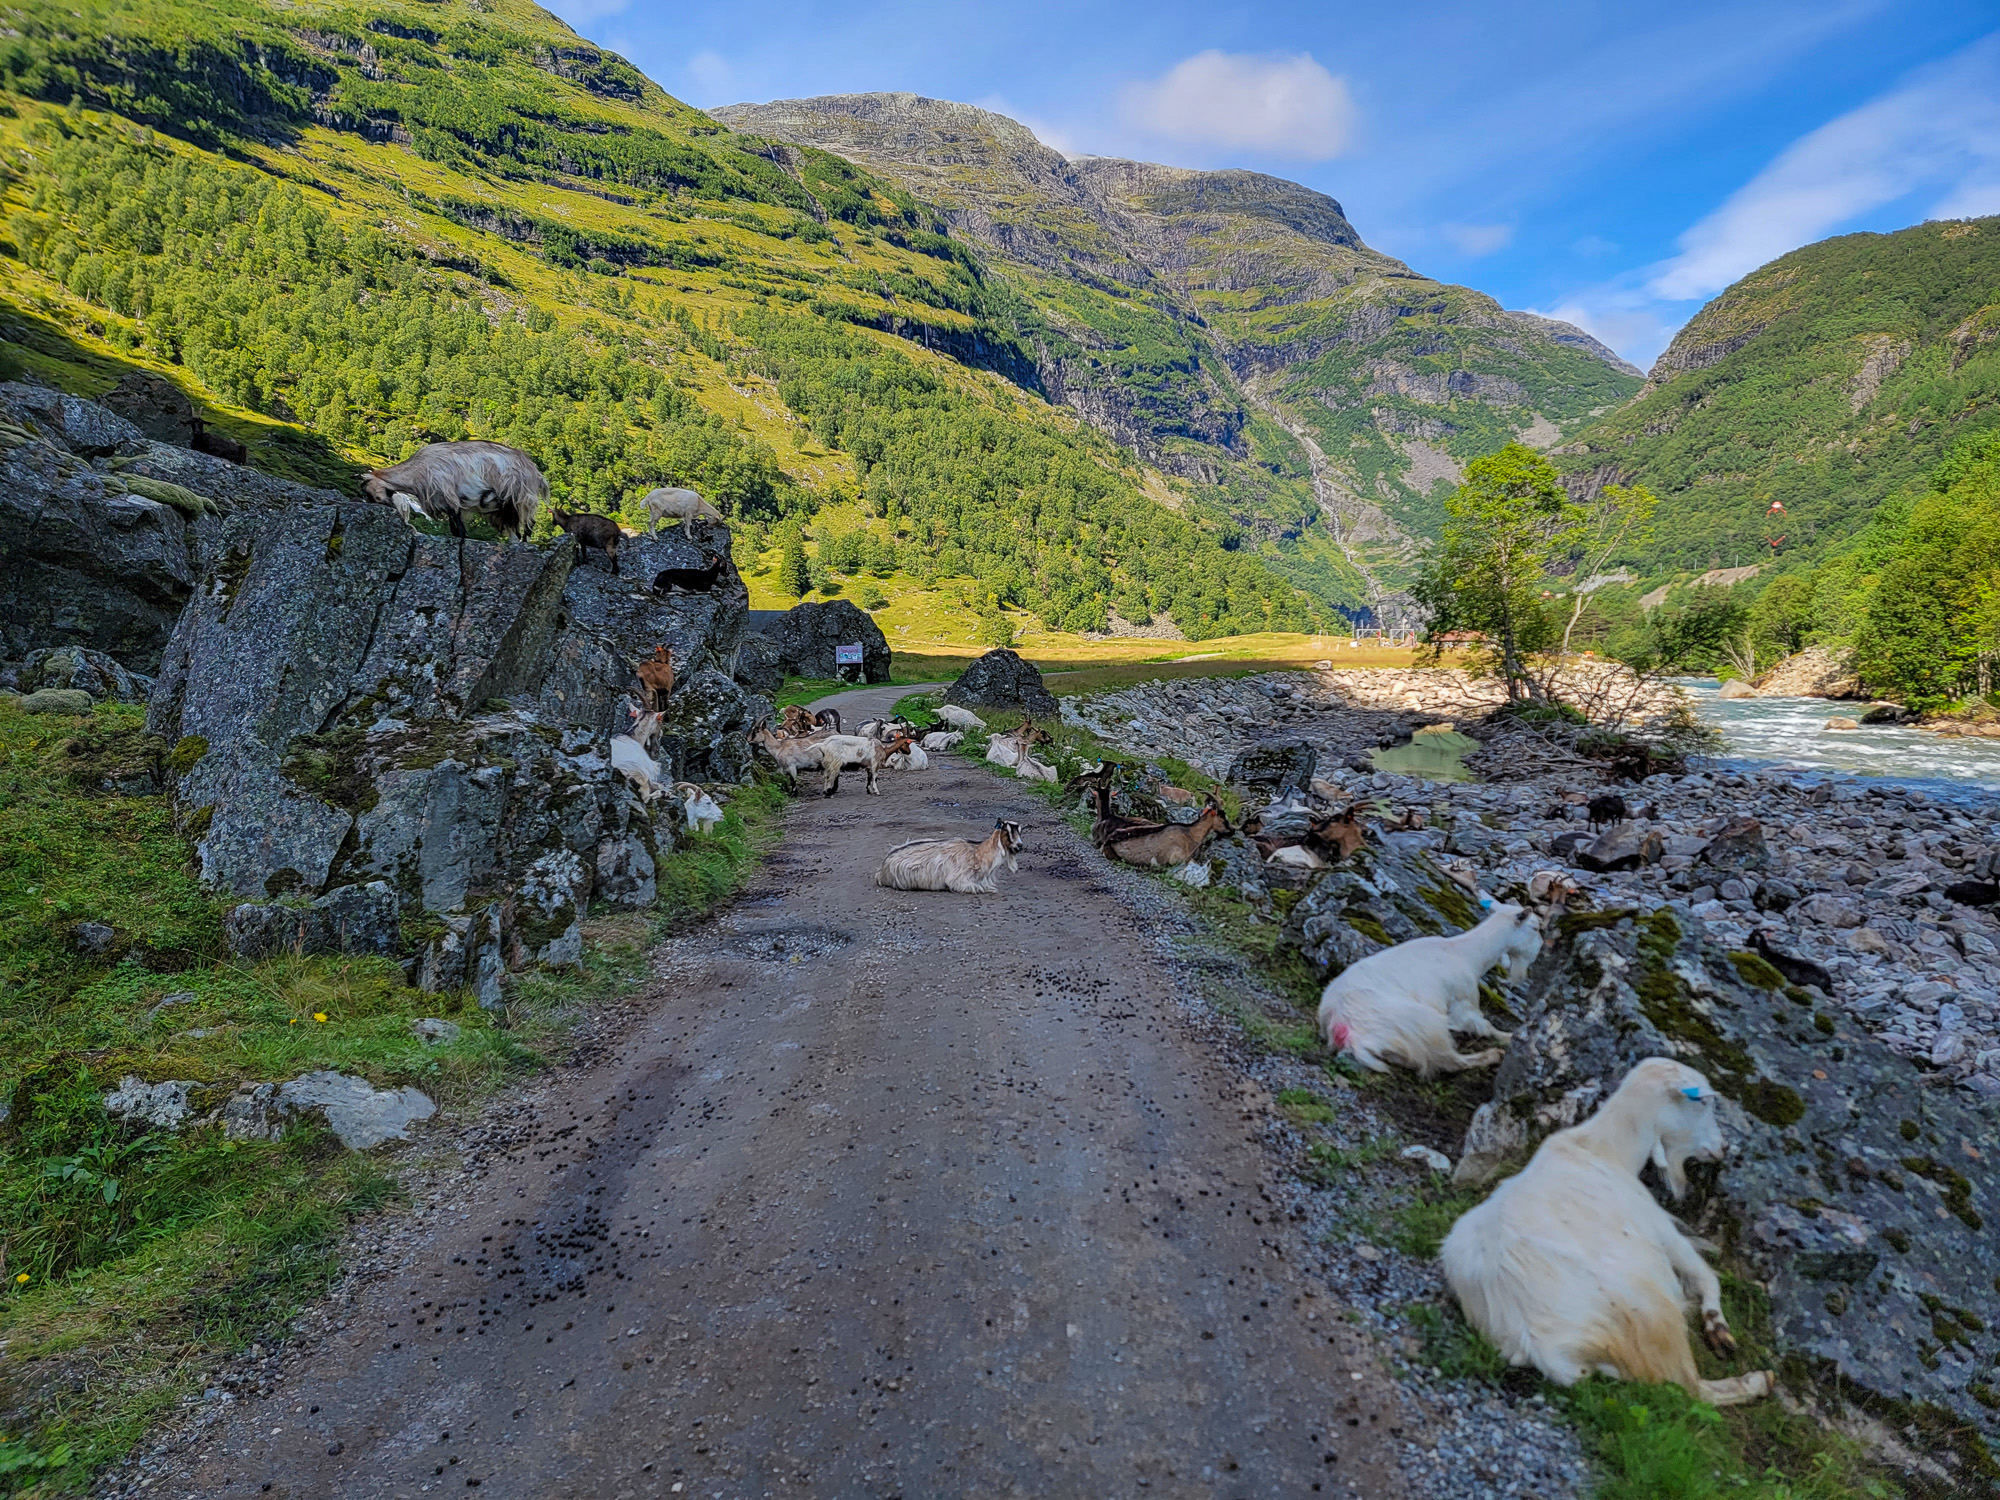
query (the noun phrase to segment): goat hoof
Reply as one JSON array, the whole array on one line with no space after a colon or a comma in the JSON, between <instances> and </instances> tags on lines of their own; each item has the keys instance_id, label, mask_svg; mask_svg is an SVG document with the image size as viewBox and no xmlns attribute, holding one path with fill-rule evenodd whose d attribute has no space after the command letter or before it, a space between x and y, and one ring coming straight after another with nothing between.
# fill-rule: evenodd
<instances>
[{"instance_id":1,"label":"goat hoof","mask_svg":"<svg viewBox=\"0 0 2000 1500\"><path fill-rule=\"evenodd\" d=\"M1725 1354L1735 1352L1737 1344L1723 1317L1718 1314L1703 1314L1703 1334L1706 1341L1716 1352Z\"/></svg>"}]
</instances>

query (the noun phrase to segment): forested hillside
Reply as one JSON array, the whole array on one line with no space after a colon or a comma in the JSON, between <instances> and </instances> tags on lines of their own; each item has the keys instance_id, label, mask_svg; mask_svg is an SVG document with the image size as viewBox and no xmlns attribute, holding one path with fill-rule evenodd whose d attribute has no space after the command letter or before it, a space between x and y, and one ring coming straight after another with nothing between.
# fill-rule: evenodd
<instances>
[{"instance_id":1,"label":"forested hillside","mask_svg":"<svg viewBox=\"0 0 2000 1500\"><path fill-rule=\"evenodd\" d=\"M1409 539L1435 533L1440 497L1469 459L1523 435L1542 445L1624 401L1639 385L1638 373L1576 328L1503 309L1479 292L1435 282L1365 245L1335 200L1285 180L1245 171L1197 172L1105 158L1065 159L1013 120L970 106L898 93L732 105L714 114L737 127L836 152L898 181L945 212L956 231L989 246L1022 298L1007 326L1035 360L1045 386L1098 427L1180 477L1190 503L1274 544L1294 574L1358 601L1393 593L1405 577Z\"/></svg>"},{"instance_id":2,"label":"forested hillside","mask_svg":"<svg viewBox=\"0 0 2000 1500\"><path fill-rule=\"evenodd\" d=\"M1167 614L1191 636L1309 625L1318 610L1220 523L1156 505L1138 464L1042 398L1033 358L1015 331L1021 298L911 192L827 153L728 132L522 0L341 5L98 0L15 7L0 55L7 224L12 361L90 394L122 360L167 373L224 414L261 459L296 455L288 423L321 435L338 459L379 463L438 438L493 437L535 452L561 500L616 508L661 482L693 483L754 524L859 492L875 504L881 538L929 577L961 566L990 592L1070 629L1103 625L1114 597L1127 615Z\"/></svg>"},{"instance_id":3,"label":"forested hillside","mask_svg":"<svg viewBox=\"0 0 2000 1500\"><path fill-rule=\"evenodd\" d=\"M1885 501L1914 488L1959 444L2000 425L2000 218L1919 225L1893 234L1850 234L1795 250L1743 278L1702 309L1655 364L1641 398L1585 429L1559 451L1566 470L1594 481L1641 483L1660 496L1655 542L1634 561L1649 572L1776 561L1781 567L1821 560L1855 537Z\"/></svg>"}]
</instances>

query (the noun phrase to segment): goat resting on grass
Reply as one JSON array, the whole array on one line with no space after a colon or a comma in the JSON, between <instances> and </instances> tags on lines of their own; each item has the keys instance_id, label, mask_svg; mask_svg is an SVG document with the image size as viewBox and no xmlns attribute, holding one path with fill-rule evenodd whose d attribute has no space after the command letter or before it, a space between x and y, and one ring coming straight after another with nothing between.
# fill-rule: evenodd
<instances>
[{"instance_id":1,"label":"goat resting on grass","mask_svg":"<svg viewBox=\"0 0 2000 1500\"><path fill-rule=\"evenodd\" d=\"M964 839L920 839L892 848L874 879L878 886L899 890L929 890L997 894L996 875L1002 861L1011 872L1018 870L1016 855L1022 844L1020 824L1001 818L988 838L977 844Z\"/></svg>"},{"instance_id":2,"label":"goat resting on grass","mask_svg":"<svg viewBox=\"0 0 2000 1500\"><path fill-rule=\"evenodd\" d=\"M1567 1387L1593 1371L1619 1379L1676 1383L1691 1395L1720 1407L1768 1396L1776 1383L1770 1370L1713 1381L1699 1378L1685 1323L1688 1292L1699 1302L1704 1338L1721 1353L1736 1348L1721 1307L1718 1276L1639 1179L1648 1159L1662 1168L1676 1199L1684 1193L1686 1159L1721 1160L1725 1150L1712 1089L1701 1073L1671 1059L1651 1058L1637 1064L1593 1117L1544 1140L1527 1167L1458 1219L1440 1249L1444 1272L1470 1323L1484 1333L1514 1365L1532 1365L1553 1382Z\"/></svg>"},{"instance_id":3,"label":"goat resting on grass","mask_svg":"<svg viewBox=\"0 0 2000 1500\"><path fill-rule=\"evenodd\" d=\"M1479 1009L1479 982L1490 969L1504 961L1510 978L1519 978L1540 952L1543 937L1533 915L1520 906L1498 905L1479 926L1452 937L1422 937L1370 955L1347 967L1325 987L1318 1011L1318 1027L1334 1050L1348 1052L1361 1066L1386 1073L1392 1061L1426 1076L1498 1063L1503 1052L1497 1047L1467 1057L1457 1050L1450 1032L1465 1032L1507 1043L1512 1035L1496 1030Z\"/></svg>"}]
</instances>

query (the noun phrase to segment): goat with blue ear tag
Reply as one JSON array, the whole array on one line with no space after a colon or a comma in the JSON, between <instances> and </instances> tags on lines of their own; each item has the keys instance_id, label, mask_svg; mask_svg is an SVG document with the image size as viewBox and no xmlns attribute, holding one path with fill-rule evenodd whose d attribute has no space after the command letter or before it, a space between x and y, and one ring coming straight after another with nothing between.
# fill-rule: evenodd
<instances>
[{"instance_id":1,"label":"goat with blue ear tag","mask_svg":"<svg viewBox=\"0 0 2000 1500\"><path fill-rule=\"evenodd\" d=\"M1701 1310L1704 1338L1721 1353L1735 1349L1721 1306L1719 1278L1637 1176L1648 1159L1661 1166L1676 1198L1685 1193L1687 1159L1721 1160L1725 1148L1712 1091L1703 1076L1675 1060L1654 1057L1637 1064L1593 1117L1544 1141L1526 1168L1457 1221L1440 1249L1444 1272L1468 1319L1516 1365L1530 1365L1565 1387L1594 1372L1622 1379L1673 1383L1715 1406L1745 1402L1771 1394L1775 1377L1767 1370L1714 1381L1699 1377L1684 1316L1690 1292Z\"/></svg>"}]
</instances>

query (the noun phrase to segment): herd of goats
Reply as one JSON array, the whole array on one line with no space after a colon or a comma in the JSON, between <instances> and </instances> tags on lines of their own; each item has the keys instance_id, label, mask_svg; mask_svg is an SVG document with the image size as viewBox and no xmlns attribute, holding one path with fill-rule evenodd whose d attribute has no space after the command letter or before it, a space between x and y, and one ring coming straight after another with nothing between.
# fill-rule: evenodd
<instances>
[{"instance_id":1,"label":"herd of goats","mask_svg":"<svg viewBox=\"0 0 2000 1500\"><path fill-rule=\"evenodd\" d=\"M1651 1161L1680 1198L1688 1160L1719 1160L1725 1150L1712 1087L1700 1073L1668 1058L1641 1061L1591 1119L1547 1138L1526 1167L1456 1222L1440 1250L1445 1274L1467 1317L1514 1365L1531 1365L1562 1386L1595 1372L1628 1380L1669 1381L1718 1406L1766 1397L1775 1385L1769 1370L1713 1381L1699 1377L1685 1320L1690 1299L1699 1309L1704 1338L1718 1350L1733 1350L1715 1271L1638 1178ZM1530 880L1525 905L1498 903L1480 891L1472 868L1456 863L1446 869L1488 913L1476 927L1452 937L1419 937L1353 962L1324 987L1317 1022L1330 1047L1368 1069L1408 1068L1423 1076L1496 1064L1509 1037L1480 1011L1479 983L1498 965L1517 979L1541 952L1544 926L1578 890L1565 873L1548 870ZM364 497L465 533L464 514L481 514L517 540L528 534L549 491L539 467L522 451L492 442L449 442L364 476ZM777 726L759 725L751 741L795 790L800 772L818 771L831 798L843 774L860 770L873 794L882 770L915 771L986 724L968 709L943 704L928 728L900 719L871 720L846 734L837 712L786 708ZM1114 812L1115 763L1072 777L1065 789L1092 799L1092 841L1108 858L1142 868L1179 870L1200 884L1198 854L1230 821L1212 792L1191 822L1155 822ZM715 796L694 782L671 782L654 755L675 673L671 653L662 646L638 668L628 730L610 739L610 761L648 807L663 794L677 802L689 829L708 833L723 817ZM925 838L892 848L874 878L887 889L995 894L998 866L1016 871L1021 825L1001 818L985 840ZM1245 832L1268 860L1302 869L1320 869L1352 856L1367 840L1358 804L1331 816L1286 803L1246 821ZM1055 783L1056 769L1033 753L1049 736L1031 723L988 739L985 759L1025 779ZM623 532L611 516L554 510L553 521L617 570ZM690 489L658 488L643 499L651 533L665 520L722 522L722 516ZM707 549L701 568L664 570L653 587L707 591L720 571L721 555ZM1760 951L1800 983L1822 982L1825 974L1760 944ZM1454 1031L1500 1044L1469 1055L1458 1051ZM1193 794L1163 785L1161 800L1188 804ZM1263 834L1264 822L1296 829L1305 813L1303 832Z\"/></svg>"},{"instance_id":2,"label":"herd of goats","mask_svg":"<svg viewBox=\"0 0 2000 1500\"><path fill-rule=\"evenodd\" d=\"M1720 1352L1734 1350L1716 1273L1639 1178L1647 1162L1656 1165L1676 1199L1685 1192L1688 1160L1719 1160L1725 1152L1714 1090L1702 1074L1673 1059L1639 1062L1592 1118L1546 1139L1527 1166L1458 1220L1440 1249L1444 1272L1467 1317L1513 1364L1533 1366L1562 1386L1595 1372L1628 1380L1670 1381L1714 1405L1736 1404L1769 1395L1775 1386L1769 1370L1712 1381L1699 1375L1685 1317L1692 1301L1706 1340ZM1511 1034L1497 1030L1480 1009L1480 982L1497 966L1518 980L1543 949L1543 930L1579 892L1566 872L1544 870L1529 881L1523 904L1500 903L1479 890L1472 866L1454 859L1445 869L1487 912L1480 924L1453 937L1421 937L1363 957L1327 983L1318 1008L1318 1026L1331 1049L1378 1073L1399 1065L1424 1076L1497 1064ZM1092 842L1110 859L1144 868L1189 871L1209 840L1225 830L1245 832L1266 859L1311 869L1343 861L1367 842L1363 814L1386 815L1380 805L1307 815L1302 833L1264 834L1265 823L1299 827L1297 797L1248 817L1236 831L1213 791L1189 822L1159 822L1119 815L1112 809L1119 764L1107 762L1067 780L1065 790L1093 805ZM837 711L788 707L777 726L759 726L752 741L795 789L800 772L818 771L832 797L843 773L861 771L872 794L880 772L925 770L931 753L953 750L985 722L963 706L940 705L928 727L899 718L868 720L846 734ZM994 894L999 865L1016 871L1022 826L1002 817L985 839L924 838L890 849L874 880L889 890ZM633 732L614 741L613 763L649 798L660 776L645 747L659 717L659 699L631 706ZM1028 780L1055 782L1056 771L1033 753L1049 736L1030 722L987 740L986 759ZM707 827L720 810L698 786L675 784L691 827ZM654 695L671 690L672 664L662 650L640 669L641 686ZM1453 1041L1455 1031L1497 1044L1468 1056ZM1165 785L1153 790L1163 801L1189 804L1194 794Z\"/></svg>"}]
</instances>

